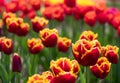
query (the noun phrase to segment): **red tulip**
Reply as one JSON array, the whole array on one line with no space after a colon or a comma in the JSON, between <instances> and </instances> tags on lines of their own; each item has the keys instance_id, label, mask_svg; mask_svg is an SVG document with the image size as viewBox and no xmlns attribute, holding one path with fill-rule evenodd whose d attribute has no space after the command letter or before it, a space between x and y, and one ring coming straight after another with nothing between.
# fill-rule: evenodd
<instances>
[{"instance_id":1,"label":"red tulip","mask_svg":"<svg viewBox=\"0 0 120 83\"><path fill-rule=\"evenodd\" d=\"M42 42L43 43L45 47L55 47L57 45L58 37L58 31L55 29L50 29L47 28L43 29L41 32L40 30L40 35Z\"/></svg>"},{"instance_id":2,"label":"red tulip","mask_svg":"<svg viewBox=\"0 0 120 83\"><path fill-rule=\"evenodd\" d=\"M94 26L97 20L95 11L89 11L91 12L87 12L85 15L84 19L85 23L92 27Z\"/></svg>"},{"instance_id":3,"label":"red tulip","mask_svg":"<svg viewBox=\"0 0 120 83\"><path fill-rule=\"evenodd\" d=\"M102 57L100 58L99 58L96 64L92 66L90 66L90 68L92 72L97 78L104 79L108 74L110 72L111 64L107 59L108 58Z\"/></svg>"},{"instance_id":4,"label":"red tulip","mask_svg":"<svg viewBox=\"0 0 120 83\"><path fill-rule=\"evenodd\" d=\"M108 61L114 64L117 64L119 59L119 55L118 54L119 48L116 46L106 45L108 46L102 47L102 55L108 59Z\"/></svg>"},{"instance_id":5,"label":"red tulip","mask_svg":"<svg viewBox=\"0 0 120 83\"><path fill-rule=\"evenodd\" d=\"M34 31L38 33L38 32L46 27L48 23L48 20L42 17L41 18L36 16L36 17L31 20L32 22L32 26Z\"/></svg>"},{"instance_id":6,"label":"red tulip","mask_svg":"<svg viewBox=\"0 0 120 83\"><path fill-rule=\"evenodd\" d=\"M14 53L12 59L12 72L21 72L22 70L22 64L20 56L16 53Z\"/></svg>"},{"instance_id":7,"label":"red tulip","mask_svg":"<svg viewBox=\"0 0 120 83\"><path fill-rule=\"evenodd\" d=\"M39 53L44 47L43 44L42 44L40 39L39 39L31 38L33 39L28 39L28 43L27 41L28 45L28 46L30 53L35 54Z\"/></svg>"},{"instance_id":8,"label":"red tulip","mask_svg":"<svg viewBox=\"0 0 120 83\"><path fill-rule=\"evenodd\" d=\"M78 40L77 42L74 42L76 43L72 45L72 52L75 58L79 63L80 64L84 66L88 66L96 64L97 61L100 55L100 47L101 49L100 43L96 40L89 41L84 39L82 39Z\"/></svg>"},{"instance_id":9,"label":"red tulip","mask_svg":"<svg viewBox=\"0 0 120 83\"><path fill-rule=\"evenodd\" d=\"M67 52L71 44L71 40L65 37L61 38L63 37L59 37L58 40L58 50L61 52Z\"/></svg>"}]
</instances>

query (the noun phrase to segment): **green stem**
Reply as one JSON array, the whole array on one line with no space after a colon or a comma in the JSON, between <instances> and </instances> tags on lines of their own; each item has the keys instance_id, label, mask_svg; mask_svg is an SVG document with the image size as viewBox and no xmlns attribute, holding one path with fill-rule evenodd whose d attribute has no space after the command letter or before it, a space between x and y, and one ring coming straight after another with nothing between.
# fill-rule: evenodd
<instances>
[{"instance_id":1,"label":"green stem","mask_svg":"<svg viewBox=\"0 0 120 83\"><path fill-rule=\"evenodd\" d=\"M38 69L37 64L37 56L39 55L32 55L34 56L33 59L32 64L33 68L32 66L32 72L30 73L34 74L37 73L37 67Z\"/></svg>"},{"instance_id":2,"label":"green stem","mask_svg":"<svg viewBox=\"0 0 120 83\"><path fill-rule=\"evenodd\" d=\"M86 83L89 83L89 67L86 66L85 68L86 70L85 74L86 72Z\"/></svg>"},{"instance_id":3,"label":"green stem","mask_svg":"<svg viewBox=\"0 0 120 83\"><path fill-rule=\"evenodd\" d=\"M112 77L113 79L112 74L112 66L111 64L110 76L110 83L112 83Z\"/></svg>"},{"instance_id":4,"label":"green stem","mask_svg":"<svg viewBox=\"0 0 120 83\"><path fill-rule=\"evenodd\" d=\"M104 83L104 79L99 79L99 83Z\"/></svg>"}]
</instances>

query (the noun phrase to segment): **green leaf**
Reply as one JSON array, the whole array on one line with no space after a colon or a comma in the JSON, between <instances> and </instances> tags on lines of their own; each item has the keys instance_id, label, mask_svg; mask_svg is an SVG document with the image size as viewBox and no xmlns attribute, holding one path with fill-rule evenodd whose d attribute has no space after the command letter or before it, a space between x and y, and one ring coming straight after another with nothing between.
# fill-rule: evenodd
<instances>
[{"instance_id":1,"label":"green leaf","mask_svg":"<svg viewBox=\"0 0 120 83\"><path fill-rule=\"evenodd\" d=\"M2 79L2 83L9 83L8 73L7 72L4 66L0 63L0 76Z\"/></svg>"}]
</instances>

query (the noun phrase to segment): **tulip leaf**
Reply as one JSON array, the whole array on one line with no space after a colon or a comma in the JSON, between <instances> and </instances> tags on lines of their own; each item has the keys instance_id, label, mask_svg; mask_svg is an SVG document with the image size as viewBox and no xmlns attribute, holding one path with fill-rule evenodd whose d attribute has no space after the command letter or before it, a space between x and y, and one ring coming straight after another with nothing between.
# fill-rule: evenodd
<instances>
[{"instance_id":1,"label":"tulip leaf","mask_svg":"<svg viewBox=\"0 0 120 83\"><path fill-rule=\"evenodd\" d=\"M8 74L4 66L0 63L0 76L2 80L2 83L9 83L8 80L9 82Z\"/></svg>"}]
</instances>

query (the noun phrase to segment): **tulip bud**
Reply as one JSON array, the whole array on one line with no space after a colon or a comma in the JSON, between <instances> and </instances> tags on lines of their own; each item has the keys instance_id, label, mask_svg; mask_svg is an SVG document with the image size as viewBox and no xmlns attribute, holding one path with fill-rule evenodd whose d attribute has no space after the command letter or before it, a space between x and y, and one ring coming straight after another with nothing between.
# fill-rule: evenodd
<instances>
[{"instance_id":1,"label":"tulip bud","mask_svg":"<svg viewBox=\"0 0 120 83\"><path fill-rule=\"evenodd\" d=\"M51 20L52 18L52 14L51 10L52 12L53 7L49 6L51 7L46 7L43 12L43 16L47 19ZM51 11L49 11L50 9Z\"/></svg>"},{"instance_id":2,"label":"tulip bud","mask_svg":"<svg viewBox=\"0 0 120 83\"><path fill-rule=\"evenodd\" d=\"M48 23L48 20L44 19L46 18L41 18L36 16L36 17L32 19L32 26L34 31L38 33L38 32L46 27Z\"/></svg>"},{"instance_id":3,"label":"tulip bud","mask_svg":"<svg viewBox=\"0 0 120 83\"><path fill-rule=\"evenodd\" d=\"M53 6L52 14L52 18L58 21L63 21L65 17L64 11L62 7L60 6L55 6L54 8Z\"/></svg>"},{"instance_id":4,"label":"tulip bud","mask_svg":"<svg viewBox=\"0 0 120 83\"><path fill-rule=\"evenodd\" d=\"M96 19L96 12L94 11L89 11L91 12L87 12L85 15L84 20L86 23L87 24L92 27L94 26L97 20Z\"/></svg>"},{"instance_id":5,"label":"tulip bud","mask_svg":"<svg viewBox=\"0 0 120 83\"><path fill-rule=\"evenodd\" d=\"M51 29L51 30L47 28L45 30L44 28L41 32L40 30L40 35L42 42L44 45L44 46L49 47L55 47L57 45L58 37L58 31L55 29Z\"/></svg>"},{"instance_id":6,"label":"tulip bud","mask_svg":"<svg viewBox=\"0 0 120 83\"><path fill-rule=\"evenodd\" d=\"M108 61L114 64L117 64L119 59L119 55L118 54L119 48L116 46L107 45L106 47L102 47L102 55L108 59Z\"/></svg>"},{"instance_id":7,"label":"tulip bud","mask_svg":"<svg viewBox=\"0 0 120 83\"><path fill-rule=\"evenodd\" d=\"M16 53L14 53L12 59L12 71L15 72L21 72L22 70L22 64L20 56Z\"/></svg>"},{"instance_id":8,"label":"tulip bud","mask_svg":"<svg viewBox=\"0 0 120 83\"><path fill-rule=\"evenodd\" d=\"M97 61L99 57L101 52L100 51L101 47L100 43L96 40L90 41L83 39L78 40L77 42L74 42L76 43L72 45L72 52L75 58L79 63L80 64L84 66L87 66L94 65Z\"/></svg>"},{"instance_id":9,"label":"tulip bud","mask_svg":"<svg viewBox=\"0 0 120 83\"><path fill-rule=\"evenodd\" d=\"M71 40L67 38L63 37L64 38L60 37L58 39L58 50L61 52L67 52L71 44Z\"/></svg>"},{"instance_id":10,"label":"tulip bud","mask_svg":"<svg viewBox=\"0 0 120 83\"><path fill-rule=\"evenodd\" d=\"M110 72L111 64L107 59L108 58L102 57L100 58L99 58L96 64L92 66L90 66L90 68L92 72L97 78L104 79L108 74Z\"/></svg>"},{"instance_id":11,"label":"tulip bud","mask_svg":"<svg viewBox=\"0 0 120 83\"><path fill-rule=\"evenodd\" d=\"M33 39L28 39L28 46L30 53L35 54L39 53L44 47L43 44L42 44L40 39L31 38Z\"/></svg>"}]
</instances>

